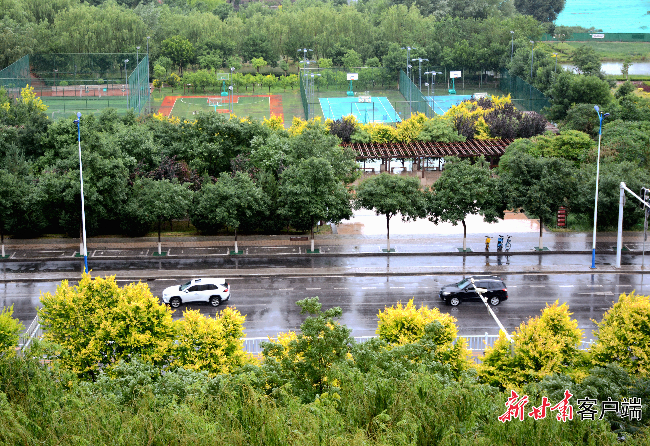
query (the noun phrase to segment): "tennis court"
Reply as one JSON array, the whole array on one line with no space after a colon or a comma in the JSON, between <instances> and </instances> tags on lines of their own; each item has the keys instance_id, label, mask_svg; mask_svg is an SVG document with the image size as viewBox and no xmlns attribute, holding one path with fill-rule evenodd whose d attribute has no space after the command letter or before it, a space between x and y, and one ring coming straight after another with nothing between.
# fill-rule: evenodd
<instances>
[{"instance_id":1,"label":"tennis court","mask_svg":"<svg viewBox=\"0 0 650 446\"><path fill-rule=\"evenodd\" d=\"M555 21L556 26L573 26L577 25L587 28L593 27L607 33L623 32L628 33L647 33L650 22L648 14L650 8L647 0L619 0L614 4L607 2L595 2L591 0L567 0L564 8Z\"/></svg>"},{"instance_id":2,"label":"tennis court","mask_svg":"<svg viewBox=\"0 0 650 446\"><path fill-rule=\"evenodd\" d=\"M389 100L385 97L368 97L370 102L361 102L359 97L341 97L337 98L319 98L324 119L338 120L345 116L354 115L358 122L365 123L379 123L402 122Z\"/></svg>"},{"instance_id":3,"label":"tennis court","mask_svg":"<svg viewBox=\"0 0 650 446\"><path fill-rule=\"evenodd\" d=\"M473 95L448 95L444 96L426 96L426 100L433 101L434 105L434 110L436 114L441 115L448 111L451 107L459 104L463 101L472 99Z\"/></svg>"}]
</instances>

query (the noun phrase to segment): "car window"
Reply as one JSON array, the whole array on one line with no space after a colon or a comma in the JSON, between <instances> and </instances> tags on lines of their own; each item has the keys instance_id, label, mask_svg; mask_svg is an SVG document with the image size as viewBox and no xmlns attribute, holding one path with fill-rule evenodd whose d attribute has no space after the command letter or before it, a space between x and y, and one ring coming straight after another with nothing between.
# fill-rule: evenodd
<instances>
[{"instance_id":1,"label":"car window","mask_svg":"<svg viewBox=\"0 0 650 446\"><path fill-rule=\"evenodd\" d=\"M204 286L207 287L204 289L209 290L215 290L219 288L214 284L209 284Z\"/></svg>"},{"instance_id":2,"label":"car window","mask_svg":"<svg viewBox=\"0 0 650 446\"><path fill-rule=\"evenodd\" d=\"M190 281L180 286L180 290L183 291L188 288L191 284L192 282Z\"/></svg>"},{"instance_id":3,"label":"car window","mask_svg":"<svg viewBox=\"0 0 650 446\"><path fill-rule=\"evenodd\" d=\"M469 285L471 285L471 281L469 279L465 279L455 285L460 289L463 289Z\"/></svg>"},{"instance_id":4,"label":"car window","mask_svg":"<svg viewBox=\"0 0 650 446\"><path fill-rule=\"evenodd\" d=\"M193 292L200 291L200 286L198 285L196 285L191 287L187 290L190 292Z\"/></svg>"},{"instance_id":5,"label":"car window","mask_svg":"<svg viewBox=\"0 0 650 446\"><path fill-rule=\"evenodd\" d=\"M482 282L477 282L477 287L480 288L488 289L492 289L491 286L491 282L481 281Z\"/></svg>"}]
</instances>

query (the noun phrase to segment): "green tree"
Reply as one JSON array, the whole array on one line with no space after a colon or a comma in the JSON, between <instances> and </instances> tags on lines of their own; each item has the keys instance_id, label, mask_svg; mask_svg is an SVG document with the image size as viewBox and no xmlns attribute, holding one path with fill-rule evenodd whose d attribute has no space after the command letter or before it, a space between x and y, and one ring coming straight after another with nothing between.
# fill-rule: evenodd
<instances>
[{"instance_id":1,"label":"green tree","mask_svg":"<svg viewBox=\"0 0 650 446\"><path fill-rule=\"evenodd\" d=\"M549 94L551 98L551 108L549 112L549 119L560 120L564 119L569 109L575 104L583 103L592 104L597 104L604 108L609 104L612 99L609 85L606 81L594 76L577 75L567 72L561 72L557 77L550 89Z\"/></svg>"},{"instance_id":2,"label":"green tree","mask_svg":"<svg viewBox=\"0 0 650 446\"><path fill-rule=\"evenodd\" d=\"M600 57L594 48L586 45L582 45L576 49L575 49L571 57L572 61L580 72L580 73L591 76L599 76L601 69Z\"/></svg>"},{"instance_id":3,"label":"green tree","mask_svg":"<svg viewBox=\"0 0 650 446\"><path fill-rule=\"evenodd\" d=\"M570 318L571 314L566 304L561 305L557 302L543 309L541 316L533 318L521 323L511 335L513 340L512 344L507 339L504 333L500 331L500 337L492 348L487 348L478 374L487 384L508 388L520 388L527 383L536 382L554 373L569 373L575 365L580 363L582 356L578 348L583 335L576 320Z\"/></svg>"},{"instance_id":4,"label":"green tree","mask_svg":"<svg viewBox=\"0 0 650 446\"><path fill-rule=\"evenodd\" d=\"M387 232L387 251L390 252L390 233L389 224L392 217L400 214L403 221L426 217L426 199L420 187L419 178L392 175L385 172L377 176L364 180L356 187L355 208L373 210L378 215L386 216Z\"/></svg>"},{"instance_id":5,"label":"green tree","mask_svg":"<svg viewBox=\"0 0 650 446\"><path fill-rule=\"evenodd\" d=\"M333 67L333 63L331 59L325 58L321 58L319 59L318 60L318 64L319 68L328 69L326 68L331 68Z\"/></svg>"},{"instance_id":6,"label":"green tree","mask_svg":"<svg viewBox=\"0 0 650 446\"><path fill-rule=\"evenodd\" d=\"M631 374L647 376L650 371L649 367L650 361L650 333L648 329L648 322L650 318L650 300L648 296L638 295L633 292L629 294L622 293L617 301L611 308L607 310L600 322L594 321L598 326L596 334L597 340L590 350L591 357L594 364L604 366L611 363L616 363Z\"/></svg>"},{"instance_id":7,"label":"green tree","mask_svg":"<svg viewBox=\"0 0 650 446\"><path fill-rule=\"evenodd\" d=\"M199 230L213 232L224 226L234 230L235 238L235 253L238 253L237 238L237 232L240 227L254 228L260 224L268 214L269 208L268 198L261 189L251 179L247 174L238 171L233 177L224 172L219 177L217 182L213 184L205 184L197 195L196 205L192 207L191 218L192 222Z\"/></svg>"},{"instance_id":8,"label":"green tree","mask_svg":"<svg viewBox=\"0 0 650 446\"><path fill-rule=\"evenodd\" d=\"M256 57L258 58L254 58L250 61L252 65L256 70L258 74L260 72L260 68L267 66L269 64L261 57Z\"/></svg>"},{"instance_id":9,"label":"green tree","mask_svg":"<svg viewBox=\"0 0 650 446\"><path fill-rule=\"evenodd\" d=\"M164 40L161 44L161 53L172 61L179 69L179 72L182 76L183 67L190 63L194 60L194 47L190 41L179 35L177 35Z\"/></svg>"},{"instance_id":10,"label":"green tree","mask_svg":"<svg viewBox=\"0 0 650 446\"><path fill-rule=\"evenodd\" d=\"M109 368L122 359L127 360L132 357L138 357L145 362L162 365L168 361L174 337L171 311L153 295L146 284L141 283L125 285L122 289L115 283L115 277L92 279L89 274L83 274L78 286L70 286L67 280L61 283L54 294L48 293L41 294L41 307L38 312L40 322L44 329L43 339L58 344L61 349L57 358L64 367L83 377L95 378L101 368Z\"/></svg>"},{"instance_id":11,"label":"green tree","mask_svg":"<svg viewBox=\"0 0 650 446\"><path fill-rule=\"evenodd\" d=\"M354 341L350 336L351 330L337 321L342 315L341 307L333 307L321 312L322 305L317 297L302 299L296 303L301 309L301 314L310 314L300 326L300 331L295 338L286 343L276 342L263 343L264 368L267 375L277 377L279 387L286 383L290 384L296 394L305 402L311 402L316 395L321 395L332 386L332 380L328 379L333 365L345 362L350 346Z\"/></svg>"},{"instance_id":12,"label":"green tree","mask_svg":"<svg viewBox=\"0 0 650 446\"><path fill-rule=\"evenodd\" d=\"M271 88L277 84L278 82L278 78L276 78L276 76L272 74L268 74L268 75L262 77L261 82L262 86L268 87L269 93L270 95L271 91Z\"/></svg>"},{"instance_id":13,"label":"green tree","mask_svg":"<svg viewBox=\"0 0 650 446\"><path fill-rule=\"evenodd\" d=\"M161 254L161 222L186 217L192 198L192 192L189 188L189 183L181 184L177 181L161 180L154 180L150 178L139 178L134 183L123 212L123 230L130 231L132 235L140 234L146 231L153 223L157 223L158 235L158 254Z\"/></svg>"},{"instance_id":14,"label":"green tree","mask_svg":"<svg viewBox=\"0 0 650 446\"><path fill-rule=\"evenodd\" d=\"M515 0L514 5L518 12L525 15L530 15L541 22L546 22L550 23L554 22L558 15L563 9L565 5L565 0Z\"/></svg>"},{"instance_id":15,"label":"green tree","mask_svg":"<svg viewBox=\"0 0 650 446\"><path fill-rule=\"evenodd\" d=\"M357 52L353 50L348 50L350 51L346 52L342 59L344 67L348 70L356 67L360 67L362 64L361 56Z\"/></svg>"},{"instance_id":16,"label":"green tree","mask_svg":"<svg viewBox=\"0 0 650 446\"><path fill-rule=\"evenodd\" d=\"M20 322L19 320L13 318L13 304L9 307L3 307L2 311L0 311L0 354L12 356L15 355L20 334L25 328Z\"/></svg>"},{"instance_id":17,"label":"green tree","mask_svg":"<svg viewBox=\"0 0 650 446\"><path fill-rule=\"evenodd\" d=\"M463 226L463 252L466 252L466 216L471 215L482 215L485 222L490 223L496 222L499 218L503 218L506 204L500 193L497 179L492 177L489 166L485 160L481 159L473 164L468 159L464 160L452 157L446 158L445 167L439 179L434 183L428 196L429 202L429 219L435 223L442 222L449 222L456 226L460 220Z\"/></svg>"},{"instance_id":18,"label":"green tree","mask_svg":"<svg viewBox=\"0 0 650 446\"><path fill-rule=\"evenodd\" d=\"M569 161L559 158L538 158L524 152L516 152L513 156L506 159L502 159L499 165L501 187L505 194L509 209L520 209L530 218L539 218L539 250L543 249L542 237L544 224L553 221L560 206L567 205L574 194L576 182L575 177L575 170Z\"/></svg>"},{"instance_id":19,"label":"green tree","mask_svg":"<svg viewBox=\"0 0 650 446\"><path fill-rule=\"evenodd\" d=\"M311 250L314 251L314 235L313 228L317 221L331 222L337 224L342 220L352 217L351 196L329 161L323 158L309 157L287 168L281 175L279 193L280 191L278 214L298 230L310 230L311 238Z\"/></svg>"}]
</instances>

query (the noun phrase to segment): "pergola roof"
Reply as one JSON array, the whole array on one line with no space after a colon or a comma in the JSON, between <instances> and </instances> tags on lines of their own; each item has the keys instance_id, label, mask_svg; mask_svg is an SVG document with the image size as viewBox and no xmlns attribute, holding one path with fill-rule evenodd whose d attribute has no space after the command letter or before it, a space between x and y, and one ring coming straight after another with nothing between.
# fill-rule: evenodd
<instances>
[{"instance_id":1,"label":"pergola roof","mask_svg":"<svg viewBox=\"0 0 650 446\"><path fill-rule=\"evenodd\" d=\"M504 154L506 148L513 140L509 139L477 140L473 139L462 142L447 143L431 142L389 143L360 143L342 144L343 146L353 148L357 153L357 160L372 159L382 159L403 158L407 159L424 158L438 158L452 156L462 157L485 156L500 156Z\"/></svg>"}]
</instances>

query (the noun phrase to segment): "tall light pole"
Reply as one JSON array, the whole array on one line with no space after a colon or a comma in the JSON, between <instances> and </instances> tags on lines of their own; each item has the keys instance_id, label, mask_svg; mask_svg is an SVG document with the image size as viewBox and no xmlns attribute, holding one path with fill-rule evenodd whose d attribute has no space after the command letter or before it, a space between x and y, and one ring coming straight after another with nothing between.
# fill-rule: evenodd
<instances>
[{"instance_id":1,"label":"tall light pole","mask_svg":"<svg viewBox=\"0 0 650 446\"><path fill-rule=\"evenodd\" d=\"M147 106L149 110L150 108L150 98L151 94L150 77L150 71L149 64L150 66L149 55L149 42L150 36L147 36L147 87L149 91L148 100L148 104Z\"/></svg>"},{"instance_id":2,"label":"tall light pole","mask_svg":"<svg viewBox=\"0 0 650 446\"><path fill-rule=\"evenodd\" d=\"M419 63L419 88L421 91L421 76L422 74L421 69L421 65L423 61L428 61L428 59L419 58L415 58L411 60L414 61L418 61Z\"/></svg>"},{"instance_id":3,"label":"tall light pole","mask_svg":"<svg viewBox=\"0 0 650 446\"><path fill-rule=\"evenodd\" d=\"M595 199L594 220L593 236L592 251L592 263L591 268L595 268L596 235L597 217L598 192L599 178L599 166L600 150L602 131L602 125L603 119L609 115L609 113L601 113L598 105L595 105L594 108L599 118L599 134L598 143L597 162L596 185Z\"/></svg>"},{"instance_id":4,"label":"tall light pole","mask_svg":"<svg viewBox=\"0 0 650 446\"><path fill-rule=\"evenodd\" d=\"M555 59L555 64L554 73L556 73L557 69L557 60L558 54L556 53L554 53L553 56Z\"/></svg>"},{"instance_id":5,"label":"tall light pole","mask_svg":"<svg viewBox=\"0 0 650 446\"><path fill-rule=\"evenodd\" d=\"M86 237L85 220L84 197L83 181L82 166L81 149L80 142L80 124L81 114L79 111L77 114L77 119L73 122L77 124L78 130L78 149L79 153L80 173L81 195L81 202L82 224L82 237L83 249L84 263L85 273L88 273L87 250Z\"/></svg>"},{"instance_id":6,"label":"tall light pole","mask_svg":"<svg viewBox=\"0 0 650 446\"><path fill-rule=\"evenodd\" d=\"M125 67L125 85L127 100L127 111L129 108L129 98L128 83L128 79L127 64L129 61L129 59L125 59L124 61Z\"/></svg>"},{"instance_id":7,"label":"tall light pole","mask_svg":"<svg viewBox=\"0 0 650 446\"><path fill-rule=\"evenodd\" d=\"M511 65L512 63L513 58L514 44L514 31L510 31L511 35Z\"/></svg>"},{"instance_id":8,"label":"tall light pole","mask_svg":"<svg viewBox=\"0 0 650 446\"><path fill-rule=\"evenodd\" d=\"M59 93L58 92L56 84L56 77L58 70L59 69L54 69L54 78L55 90L55 94Z\"/></svg>"}]
</instances>

